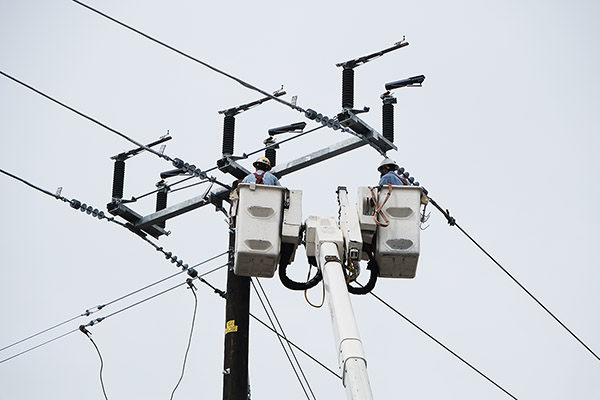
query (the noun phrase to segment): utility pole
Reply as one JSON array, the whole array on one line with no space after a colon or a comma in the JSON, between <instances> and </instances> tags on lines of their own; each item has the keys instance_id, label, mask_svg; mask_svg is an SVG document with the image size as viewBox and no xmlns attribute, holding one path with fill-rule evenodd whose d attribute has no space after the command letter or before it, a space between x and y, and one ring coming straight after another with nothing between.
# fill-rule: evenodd
<instances>
[{"instance_id":1,"label":"utility pole","mask_svg":"<svg viewBox=\"0 0 600 400\"><path fill-rule=\"evenodd\" d=\"M233 218L229 233L229 252L226 299L226 322L224 343L223 386L223 400L243 400L248 399L249 386L248 377L249 322L250 300L250 278L236 275L233 270L234 263L235 225Z\"/></svg>"},{"instance_id":2,"label":"utility pole","mask_svg":"<svg viewBox=\"0 0 600 400\"><path fill-rule=\"evenodd\" d=\"M248 369L249 335L250 285L250 277L239 276L234 273L235 223L235 217L230 214L229 239L228 250L229 250L226 300L223 373L223 400L248 400ZM224 111L223 154L224 159L233 156L234 147L235 117L239 110L235 108Z\"/></svg>"}]
</instances>

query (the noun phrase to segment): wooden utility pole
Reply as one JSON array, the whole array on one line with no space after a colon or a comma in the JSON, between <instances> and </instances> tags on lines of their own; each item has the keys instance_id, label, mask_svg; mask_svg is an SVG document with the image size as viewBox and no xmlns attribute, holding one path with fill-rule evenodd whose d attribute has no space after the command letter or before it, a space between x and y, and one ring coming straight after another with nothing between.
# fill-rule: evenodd
<instances>
[{"instance_id":1,"label":"wooden utility pole","mask_svg":"<svg viewBox=\"0 0 600 400\"><path fill-rule=\"evenodd\" d=\"M224 344L223 389L223 400L247 400L249 388L248 379L249 320L250 302L250 278L236 275L233 270L234 262L235 231L231 229L229 235L229 265L227 283L226 320Z\"/></svg>"}]
</instances>

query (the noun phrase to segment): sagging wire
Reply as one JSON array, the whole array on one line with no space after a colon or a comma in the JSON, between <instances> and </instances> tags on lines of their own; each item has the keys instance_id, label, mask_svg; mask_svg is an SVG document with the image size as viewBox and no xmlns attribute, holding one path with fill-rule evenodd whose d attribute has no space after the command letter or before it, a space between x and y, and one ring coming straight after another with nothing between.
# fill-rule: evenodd
<instances>
[{"instance_id":1,"label":"sagging wire","mask_svg":"<svg viewBox=\"0 0 600 400\"><path fill-rule=\"evenodd\" d=\"M321 362L290 340L272 328L266 323L259 318L255 316L251 313L249 313L250 317L251 317L272 332L292 346L301 352L306 356L323 368L342 381L342 376L341 376ZM200 281L209 287L218 295L225 300L227 296L225 292L215 287L205 280L200 278Z\"/></svg>"},{"instance_id":2,"label":"sagging wire","mask_svg":"<svg viewBox=\"0 0 600 400\"><path fill-rule=\"evenodd\" d=\"M286 337L285 333L272 305L267 296L258 278L254 279L251 279L252 286L270 322L273 329L277 330L273 321L270 315L271 312L274 318L281 333L284 338ZM288 345L291 354L296 364L294 364L282 339L278 335L278 339L287 358L307 398L310 400L309 393L306 391L305 384L313 398L316 400L314 393L292 348ZM262 295L265 299L270 309L268 310L259 292L258 291L254 282L256 280L260 288ZM304 380L304 382L298 373L297 368L298 368Z\"/></svg>"},{"instance_id":3,"label":"sagging wire","mask_svg":"<svg viewBox=\"0 0 600 400\"><path fill-rule=\"evenodd\" d=\"M175 392L183 379L185 371L188 356L191 345L196 317L197 316L198 300L196 293L196 288L193 284L193 278L187 278L186 282L194 297L194 308L189 337L185 353L184 358L181 374L178 381L173 390L170 397L170 400L174 400L173 399Z\"/></svg>"},{"instance_id":4,"label":"sagging wire","mask_svg":"<svg viewBox=\"0 0 600 400\"><path fill-rule=\"evenodd\" d=\"M94 340L93 340L91 336L91 332L89 332L83 324L79 328L80 331L86 335L91 342L95 348L99 357L100 361L100 367L99 376L102 390L105 400L108 400L107 394L105 388L103 376L104 362L102 356L98 347Z\"/></svg>"},{"instance_id":5,"label":"sagging wire","mask_svg":"<svg viewBox=\"0 0 600 400\"><path fill-rule=\"evenodd\" d=\"M483 373L442 343L412 321L372 291L370 291L370 294L379 301L418 330L443 348L477 373L495 386L513 399L517 400L517 398L505 389Z\"/></svg>"}]
</instances>

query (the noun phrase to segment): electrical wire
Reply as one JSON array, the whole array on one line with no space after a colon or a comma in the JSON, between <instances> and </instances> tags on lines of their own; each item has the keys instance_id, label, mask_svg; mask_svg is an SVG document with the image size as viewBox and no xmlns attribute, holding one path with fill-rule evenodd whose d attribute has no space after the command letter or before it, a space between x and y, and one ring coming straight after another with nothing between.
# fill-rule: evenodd
<instances>
[{"instance_id":1,"label":"electrical wire","mask_svg":"<svg viewBox=\"0 0 600 400\"><path fill-rule=\"evenodd\" d=\"M405 316L380 297L376 295L372 290L369 294L370 294L387 307L414 327L443 348L451 354L457 358L476 372L495 386L501 390L506 394L512 398L516 400L517 398L510 393L475 367L446 346L427 332Z\"/></svg>"},{"instance_id":2,"label":"electrical wire","mask_svg":"<svg viewBox=\"0 0 600 400\"><path fill-rule=\"evenodd\" d=\"M301 352L306 356L326 370L341 380L342 377L324 364L290 340L285 337L271 327L259 318L255 316L251 313L249 313L250 317L251 317L258 322L292 346ZM217 294L222 298L226 300L226 293L220 289L216 288L204 279L200 279L200 281L209 287Z\"/></svg>"},{"instance_id":3,"label":"electrical wire","mask_svg":"<svg viewBox=\"0 0 600 400\"><path fill-rule=\"evenodd\" d=\"M62 334L37 345L22 351L16 354L4 359L0 360L0 364L1 364L8 361L27 353L31 351L51 343L66 336L78 331L80 329L78 328L77 328Z\"/></svg>"},{"instance_id":4,"label":"electrical wire","mask_svg":"<svg viewBox=\"0 0 600 400\"><path fill-rule=\"evenodd\" d=\"M209 64L159 40L112 17L77 0L72 1L117 24L144 37L149 40L166 48L207 68L236 82L245 87L270 98L296 111L303 113L307 119L315 120L332 129L336 130L340 129L344 132L352 134L357 136L363 140L367 140L363 136L345 127L340 126L339 122L335 118L330 118L319 113L309 108L305 110L301 107L280 98L259 88Z\"/></svg>"},{"instance_id":5,"label":"electrical wire","mask_svg":"<svg viewBox=\"0 0 600 400\"><path fill-rule=\"evenodd\" d=\"M181 374L178 381L173 390L169 399L172 400L176 391L184 377L185 370L188 356L191 345L196 317L197 316L198 300L196 293L195 294L196 289L192 282L192 278L188 278L187 283L194 297L194 307L191 325L189 337L185 353L184 358Z\"/></svg>"},{"instance_id":6,"label":"electrical wire","mask_svg":"<svg viewBox=\"0 0 600 400\"><path fill-rule=\"evenodd\" d=\"M202 65L207 68L217 73L235 81L246 88L256 91L270 98L295 110L302 112L304 111L303 109L278 97L240 79L213 66L171 46L122 22L96 9L77 0L72 1L115 23L140 35L182 56Z\"/></svg>"},{"instance_id":7,"label":"electrical wire","mask_svg":"<svg viewBox=\"0 0 600 400\"><path fill-rule=\"evenodd\" d=\"M97 310L92 312L86 311L87 312L78 316L37 333L8 346L5 349L30 339L57 327L61 326L82 316L87 316L102 309L107 305L112 304L119 300L126 298L145 289L178 275L185 271L181 271L176 274L172 275L153 284L148 285L142 289L139 289L127 295L123 296L104 305L95 307ZM101 322L107 318L125 311L168 292L187 283L186 281L135 303L110 314L96 319L83 326L85 327L94 325ZM24 350L16 354L1 360L0 359L0 364L15 358L50 343L79 330L82 328L78 328L55 337L44 342ZM202 277L210 274L227 266L227 263L206 272L196 276L202 281ZM197 264L197 266L209 261L217 257L216 256ZM228 253L226 252L220 255Z\"/></svg>"},{"instance_id":8,"label":"electrical wire","mask_svg":"<svg viewBox=\"0 0 600 400\"><path fill-rule=\"evenodd\" d=\"M474 244L497 266L516 284L548 314L574 338L590 353L600 362L600 357L575 334L539 300L522 284L489 253L459 225L457 224L455 219L450 214L448 210L444 211L442 207L430 197L428 197L429 201L442 213L447 220L450 226L455 226Z\"/></svg>"},{"instance_id":9,"label":"electrical wire","mask_svg":"<svg viewBox=\"0 0 600 400\"><path fill-rule=\"evenodd\" d=\"M306 385L312 396L316 400L314 393L295 354L290 345L289 350L294 358L296 365L292 360L286 347L282 339L278 335L278 339L291 366L307 398L310 400L310 397L307 392L305 386ZM275 319L283 337L287 337L276 314L258 278L256 280L264 298L267 301L269 308ZM274 323L260 294L257 289L253 279L250 279L255 292L260 301L273 329L277 330ZM297 370L298 367L304 381L301 378Z\"/></svg>"},{"instance_id":10,"label":"electrical wire","mask_svg":"<svg viewBox=\"0 0 600 400\"><path fill-rule=\"evenodd\" d=\"M13 81L29 89L51 101L65 108L90 121L102 127L132 143L155 155L168 161L173 161L173 159L166 155L156 151L149 147L140 143L115 129L69 106L31 86L8 74L0 70L0 74Z\"/></svg>"},{"instance_id":11,"label":"electrical wire","mask_svg":"<svg viewBox=\"0 0 600 400\"><path fill-rule=\"evenodd\" d=\"M99 357L100 361L100 365L99 376L102 390L105 400L108 400L107 393L106 393L104 381L103 376L104 362L102 356L98 347L94 340L92 339L91 334L84 326L80 326L80 330L86 335L91 342L95 348Z\"/></svg>"}]
</instances>

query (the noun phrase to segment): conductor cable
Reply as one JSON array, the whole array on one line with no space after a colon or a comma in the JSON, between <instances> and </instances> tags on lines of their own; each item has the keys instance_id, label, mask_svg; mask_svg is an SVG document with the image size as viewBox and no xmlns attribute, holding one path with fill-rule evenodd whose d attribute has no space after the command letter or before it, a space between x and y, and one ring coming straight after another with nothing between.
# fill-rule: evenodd
<instances>
[{"instance_id":1,"label":"conductor cable","mask_svg":"<svg viewBox=\"0 0 600 400\"><path fill-rule=\"evenodd\" d=\"M497 266L516 284L532 299L549 315L574 338L590 353L600 362L600 357L575 334L539 300L522 284L490 254L457 223L448 210L444 210L437 202L430 197L428 197L429 201L442 213L447 220L450 226L455 226L474 244Z\"/></svg>"}]
</instances>

